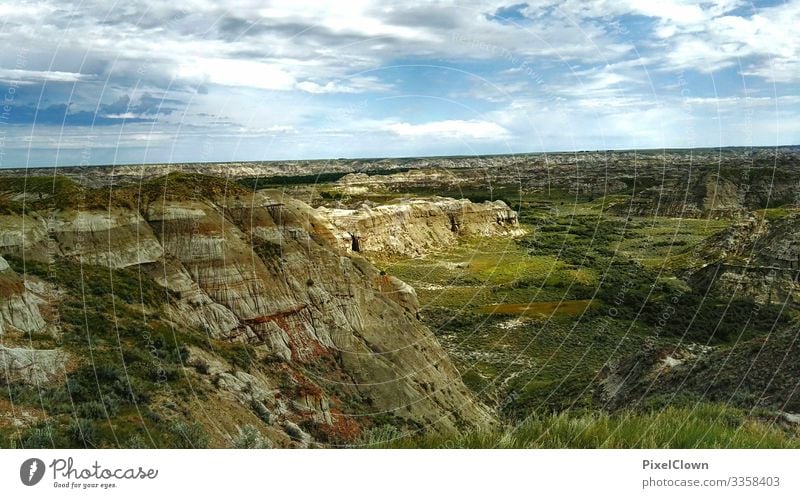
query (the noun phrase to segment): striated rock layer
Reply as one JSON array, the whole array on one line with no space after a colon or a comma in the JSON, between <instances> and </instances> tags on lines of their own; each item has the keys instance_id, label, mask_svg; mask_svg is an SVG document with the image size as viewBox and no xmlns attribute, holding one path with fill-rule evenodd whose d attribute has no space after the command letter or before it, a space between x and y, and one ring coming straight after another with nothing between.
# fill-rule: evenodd
<instances>
[{"instance_id":1,"label":"striated rock layer","mask_svg":"<svg viewBox=\"0 0 800 498\"><path fill-rule=\"evenodd\" d=\"M11 269L5 259L0 256L0 338L8 332L36 333L44 329L46 324L39 307L44 301L38 296L29 290L24 279Z\"/></svg>"},{"instance_id":2,"label":"striated rock layer","mask_svg":"<svg viewBox=\"0 0 800 498\"><path fill-rule=\"evenodd\" d=\"M478 236L515 236L524 233L518 224L517 213L509 208L503 201L473 203L465 199L433 198L406 200L393 204L371 207L365 204L357 209L344 209L318 208L319 213L329 221L338 244L344 251L414 256L423 254L428 250L453 244L459 237Z\"/></svg>"},{"instance_id":3,"label":"striated rock layer","mask_svg":"<svg viewBox=\"0 0 800 498\"><path fill-rule=\"evenodd\" d=\"M706 241L702 249L708 258L716 261L697 270L691 276L690 282L696 287L705 288L711 287L714 291L726 295L748 296L758 303L772 303L779 304L800 301L800 213L794 212L784 217L773 220L751 217L738 222Z\"/></svg>"},{"instance_id":4,"label":"striated rock layer","mask_svg":"<svg viewBox=\"0 0 800 498\"><path fill-rule=\"evenodd\" d=\"M44 261L70 260L85 265L139 269L139 276L165 288L165 297L159 309L144 309L145 313L156 313L184 333L201 333L219 341L250 344L257 354L247 369L211 352L187 346L186 376L214 393L208 402L237 420L257 423L275 446L310 445L317 436L307 428L316 427L321 434L337 434L337 441L355 440L363 429L387 419L409 428L447 432L493 424L492 414L472 397L432 333L418 320L415 290L397 278L382 274L365 259L342 249L343 237L326 214L275 191L239 192L226 196L173 196L142 204L141 212L118 205L106 211L73 209L26 215L40 224L26 226L3 238L2 253ZM450 199L376 210L387 220L396 219L392 233L400 245L387 241L380 247L377 237L368 237L369 249L384 247L400 250L428 241L444 243L463 233L489 235L516 231L516 214L500 202L476 206ZM0 276L2 280L1 333L13 330L17 334L40 332L48 325L39 308L45 305L25 286L29 283L0 258ZM57 370L66 368L59 351L3 350L3 366L17 372L6 381L47 382ZM203 409L195 416L211 426L226 425L217 413ZM415 232L404 240L400 230ZM363 230L379 225L364 223Z\"/></svg>"}]
</instances>

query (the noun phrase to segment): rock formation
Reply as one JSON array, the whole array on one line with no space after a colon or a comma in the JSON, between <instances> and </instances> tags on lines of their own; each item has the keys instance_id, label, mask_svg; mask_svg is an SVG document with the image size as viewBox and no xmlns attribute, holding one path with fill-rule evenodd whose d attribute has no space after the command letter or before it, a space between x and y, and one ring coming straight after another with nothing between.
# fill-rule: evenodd
<instances>
[{"instance_id":1,"label":"rock formation","mask_svg":"<svg viewBox=\"0 0 800 498\"><path fill-rule=\"evenodd\" d=\"M164 316L176 331L253 347L256 355L250 368L243 368L209 352L189 345L186 375L205 387L214 401L258 422L275 446L308 445L326 434L338 434L336 441L353 441L363 428L388 417L407 427L447 432L494 423L491 413L471 396L430 330L418 320L416 295L411 287L396 278L382 274L364 258L343 249L341 235L330 230L335 225L322 213L277 191L252 192L239 188L222 195L167 195L154 202L137 202L140 212L119 201L106 210L74 208L26 214L25 219L37 220L22 227L22 216L6 215L2 223L15 229L3 233L1 252L22 260L67 261L116 269L137 269L142 281L154 282L165 289L160 307L145 306L144 313ZM475 207L460 201L438 200L379 211L386 220L398 218L393 229L420 230L403 247L435 237L451 241L457 232L493 235L516 230L515 213L499 202ZM13 330L18 334L35 332L46 327L36 296L27 290L25 280L0 259L3 299L0 308L0 334ZM10 382L54 382L54 371L65 368L63 351L30 351L3 349L0 360Z\"/></svg>"},{"instance_id":2,"label":"rock formation","mask_svg":"<svg viewBox=\"0 0 800 498\"><path fill-rule=\"evenodd\" d=\"M59 350L40 350L21 348L7 348L0 345L0 371L2 375L0 379L0 384L5 384L17 382L37 386L53 381L64 375L66 368L67 355Z\"/></svg>"},{"instance_id":3,"label":"rock formation","mask_svg":"<svg viewBox=\"0 0 800 498\"><path fill-rule=\"evenodd\" d=\"M795 212L784 217L773 220L751 217L737 223L706 241L701 249L709 260L713 262L695 271L690 278L690 283L697 288L709 288L724 295L749 296L758 303L775 303L780 304L790 301L797 302L800 296L800 213Z\"/></svg>"},{"instance_id":4,"label":"rock formation","mask_svg":"<svg viewBox=\"0 0 800 498\"><path fill-rule=\"evenodd\" d=\"M636 192L630 202L621 203L612 210L618 214L628 214L642 216L663 216L689 218L737 218L746 215L748 211L796 203L795 193L800 174L790 169L778 170L771 168L749 168L745 165L739 165L735 168L715 169L707 166L696 171L690 171L679 177L665 177L653 185Z\"/></svg>"},{"instance_id":5,"label":"rock formation","mask_svg":"<svg viewBox=\"0 0 800 498\"><path fill-rule=\"evenodd\" d=\"M11 269L5 259L0 256L0 337L9 332L34 333L42 331L46 325L38 306L44 302L41 298L29 290L24 279Z\"/></svg>"},{"instance_id":6,"label":"rock formation","mask_svg":"<svg viewBox=\"0 0 800 498\"><path fill-rule=\"evenodd\" d=\"M434 198L405 200L392 204L371 207L365 204L356 209L344 209L318 208L318 212L329 221L339 246L345 251L394 255L417 256L431 249L448 246L456 242L459 237L480 236L484 237L499 236L512 236L524 233L517 223L517 213L509 208L503 201L473 203L465 199Z\"/></svg>"}]
</instances>

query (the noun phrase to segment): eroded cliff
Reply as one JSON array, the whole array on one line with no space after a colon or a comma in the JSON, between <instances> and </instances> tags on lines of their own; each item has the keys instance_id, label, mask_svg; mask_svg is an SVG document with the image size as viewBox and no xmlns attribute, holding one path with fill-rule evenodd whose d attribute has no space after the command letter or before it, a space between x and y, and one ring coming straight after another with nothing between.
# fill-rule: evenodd
<instances>
[{"instance_id":1,"label":"eroded cliff","mask_svg":"<svg viewBox=\"0 0 800 498\"><path fill-rule=\"evenodd\" d=\"M800 295L800 213L790 211L787 215L773 219L752 216L741 220L705 242L701 248L710 263L694 271L689 282L695 287L704 289L708 288L723 295L746 296L761 304L771 303L778 304L797 302Z\"/></svg>"},{"instance_id":2,"label":"eroded cliff","mask_svg":"<svg viewBox=\"0 0 800 498\"><path fill-rule=\"evenodd\" d=\"M518 223L517 214L502 201L473 203L466 199L432 198L424 199L402 200L393 204L374 206L363 204L356 209L317 208L322 217L330 222L331 228L340 248L345 251L395 255L416 256L424 254L428 250L453 244L461 237L480 236L484 237L499 236L514 236L524 234Z\"/></svg>"},{"instance_id":3,"label":"eroded cliff","mask_svg":"<svg viewBox=\"0 0 800 498\"><path fill-rule=\"evenodd\" d=\"M4 349L0 357L5 368L19 369L24 359L45 364L31 372L3 378L9 386L46 382L54 392L75 373L98 368L100 353L87 356L72 334L85 334L91 343L113 330L127 370L151 372L150 392L133 395L133 407L146 398L153 416L179 423L195 419L212 434L212 445L227 446L243 424L254 425L272 446L353 443L365 429L390 421L409 430L449 432L493 424L492 414L472 397L432 333L418 319L415 291L400 280L377 271L367 260L341 249L342 235L330 229L336 226L320 212L277 191L249 191L212 178L172 175L140 187L113 191L107 209L84 205L50 207L46 198L24 212L4 216L0 251L9 258L0 260L2 301L0 333L7 345L22 345L30 334L37 334L38 350ZM451 223L463 223L460 216L490 218L500 234L516 222L512 211L496 203L484 210L455 212L441 203L410 210L445 226L428 229L452 238ZM161 377L182 379L178 395L171 379L160 383ZM114 334L98 343L114 343ZM25 398L12 400L24 407Z\"/></svg>"}]
</instances>

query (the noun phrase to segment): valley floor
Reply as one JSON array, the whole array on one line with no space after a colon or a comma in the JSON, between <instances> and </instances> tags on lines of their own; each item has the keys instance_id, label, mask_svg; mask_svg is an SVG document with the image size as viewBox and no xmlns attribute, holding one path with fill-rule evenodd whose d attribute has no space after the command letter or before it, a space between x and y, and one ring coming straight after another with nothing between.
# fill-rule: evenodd
<instances>
[{"instance_id":1,"label":"valley floor","mask_svg":"<svg viewBox=\"0 0 800 498\"><path fill-rule=\"evenodd\" d=\"M771 399L770 387L749 380L754 377L752 357L741 355L754 339L790 330L798 312L791 306L755 302L746 296L724 296L688 285L686 276L704 262L707 239L731 226L732 220L655 217L623 217L609 213L608 206L625 201L624 195L582 200L528 194L517 205L526 235L515 238L477 238L415 258L375 258L379 267L414 286L420 298L422 316L456 362L465 383L508 423L507 431L470 434L448 439L434 437L404 438L394 433L374 435L380 445L398 446L535 447L794 447L800 444L796 427L780 417L781 402ZM730 360L714 367L710 375L690 384L668 376L673 365L708 373L701 365L714 353ZM617 385L620 367L645 350L653 357L636 361L640 367ZM789 366L773 358L760 366L773 376Z\"/></svg>"}]
</instances>

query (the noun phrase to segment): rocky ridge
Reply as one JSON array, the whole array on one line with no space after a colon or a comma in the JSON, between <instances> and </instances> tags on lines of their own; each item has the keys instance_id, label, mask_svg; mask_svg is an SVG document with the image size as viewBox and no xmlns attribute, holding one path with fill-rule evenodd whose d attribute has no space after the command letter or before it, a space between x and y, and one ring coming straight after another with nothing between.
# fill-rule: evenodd
<instances>
[{"instance_id":1,"label":"rocky ridge","mask_svg":"<svg viewBox=\"0 0 800 498\"><path fill-rule=\"evenodd\" d=\"M701 249L712 262L694 271L690 278L691 285L700 288L711 288L716 292L726 295L748 296L758 303L770 303L779 304L798 301L800 295L800 213L794 212L774 220L752 216L735 223L725 230L706 241Z\"/></svg>"},{"instance_id":2,"label":"rocky ridge","mask_svg":"<svg viewBox=\"0 0 800 498\"><path fill-rule=\"evenodd\" d=\"M346 252L358 252L393 255L418 256L433 248L444 247L454 243L461 237L479 236L486 237L523 235L524 231L518 224L517 213L509 208L503 201L473 203L466 199L433 198L429 199L411 199L385 205L375 206L363 204L356 209L317 208L322 217L329 221L339 246Z\"/></svg>"},{"instance_id":3,"label":"rocky ridge","mask_svg":"<svg viewBox=\"0 0 800 498\"><path fill-rule=\"evenodd\" d=\"M79 184L92 187L115 185L136 184L172 173L203 174L231 180L251 178L307 176L310 183L315 183L313 175L356 173L345 182L351 188L402 188L416 186L449 186L480 187L488 190L495 186L514 186L526 191L561 189L576 193L600 195L633 189L638 192L656 185L678 190L687 186L687 172L691 171L693 179L704 177L707 173L721 173L726 176L730 168L736 170L735 177L743 168L755 171L754 176L740 183L753 185L751 198L762 197L771 190L771 184L796 186L800 166L798 159L800 149L796 146L778 147L741 147L696 149L608 150L473 156L269 161L127 165L47 168L20 168L0 169L0 177L51 177L57 174L69 178ZM783 172L774 178L772 171Z\"/></svg>"},{"instance_id":4,"label":"rocky ridge","mask_svg":"<svg viewBox=\"0 0 800 498\"><path fill-rule=\"evenodd\" d=\"M3 215L0 255L58 265L63 261L119 269L136 269L143 278L163 286L166 298L161 306L144 312L161 314L174 328L231 343L244 343L254 348L258 367L242 368L199 347L188 347L187 374L193 383L205 385L215 401L233 410L235 420L253 420L275 446L315 444L317 440L351 441L379 415L393 418L410 427L447 432L494 423L489 411L473 399L433 335L417 318L417 300L412 288L398 279L378 272L366 259L343 249L341 234L330 230L335 224L322 213L277 191L225 190L226 195L172 195L138 200L135 208L119 202L104 210L80 207ZM58 288L42 299L33 289L51 284L17 274L1 259L2 297L0 334L11 344L27 334L61 335L56 321L48 319L47 307L58 307ZM3 368L26 373L5 376L4 382L58 382L55 373L68 367L65 358L75 353L9 349L2 351ZM458 201L468 226L474 216L492 222L492 235L506 233L504 224L515 225L514 212L497 203L473 211ZM422 208L441 226L429 230L452 238L450 200ZM171 178L176 184L195 181L192 176ZM205 422L213 426L219 423L205 414ZM217 185L215 179L196 180Z\"/></svg>"}]
</instances>

